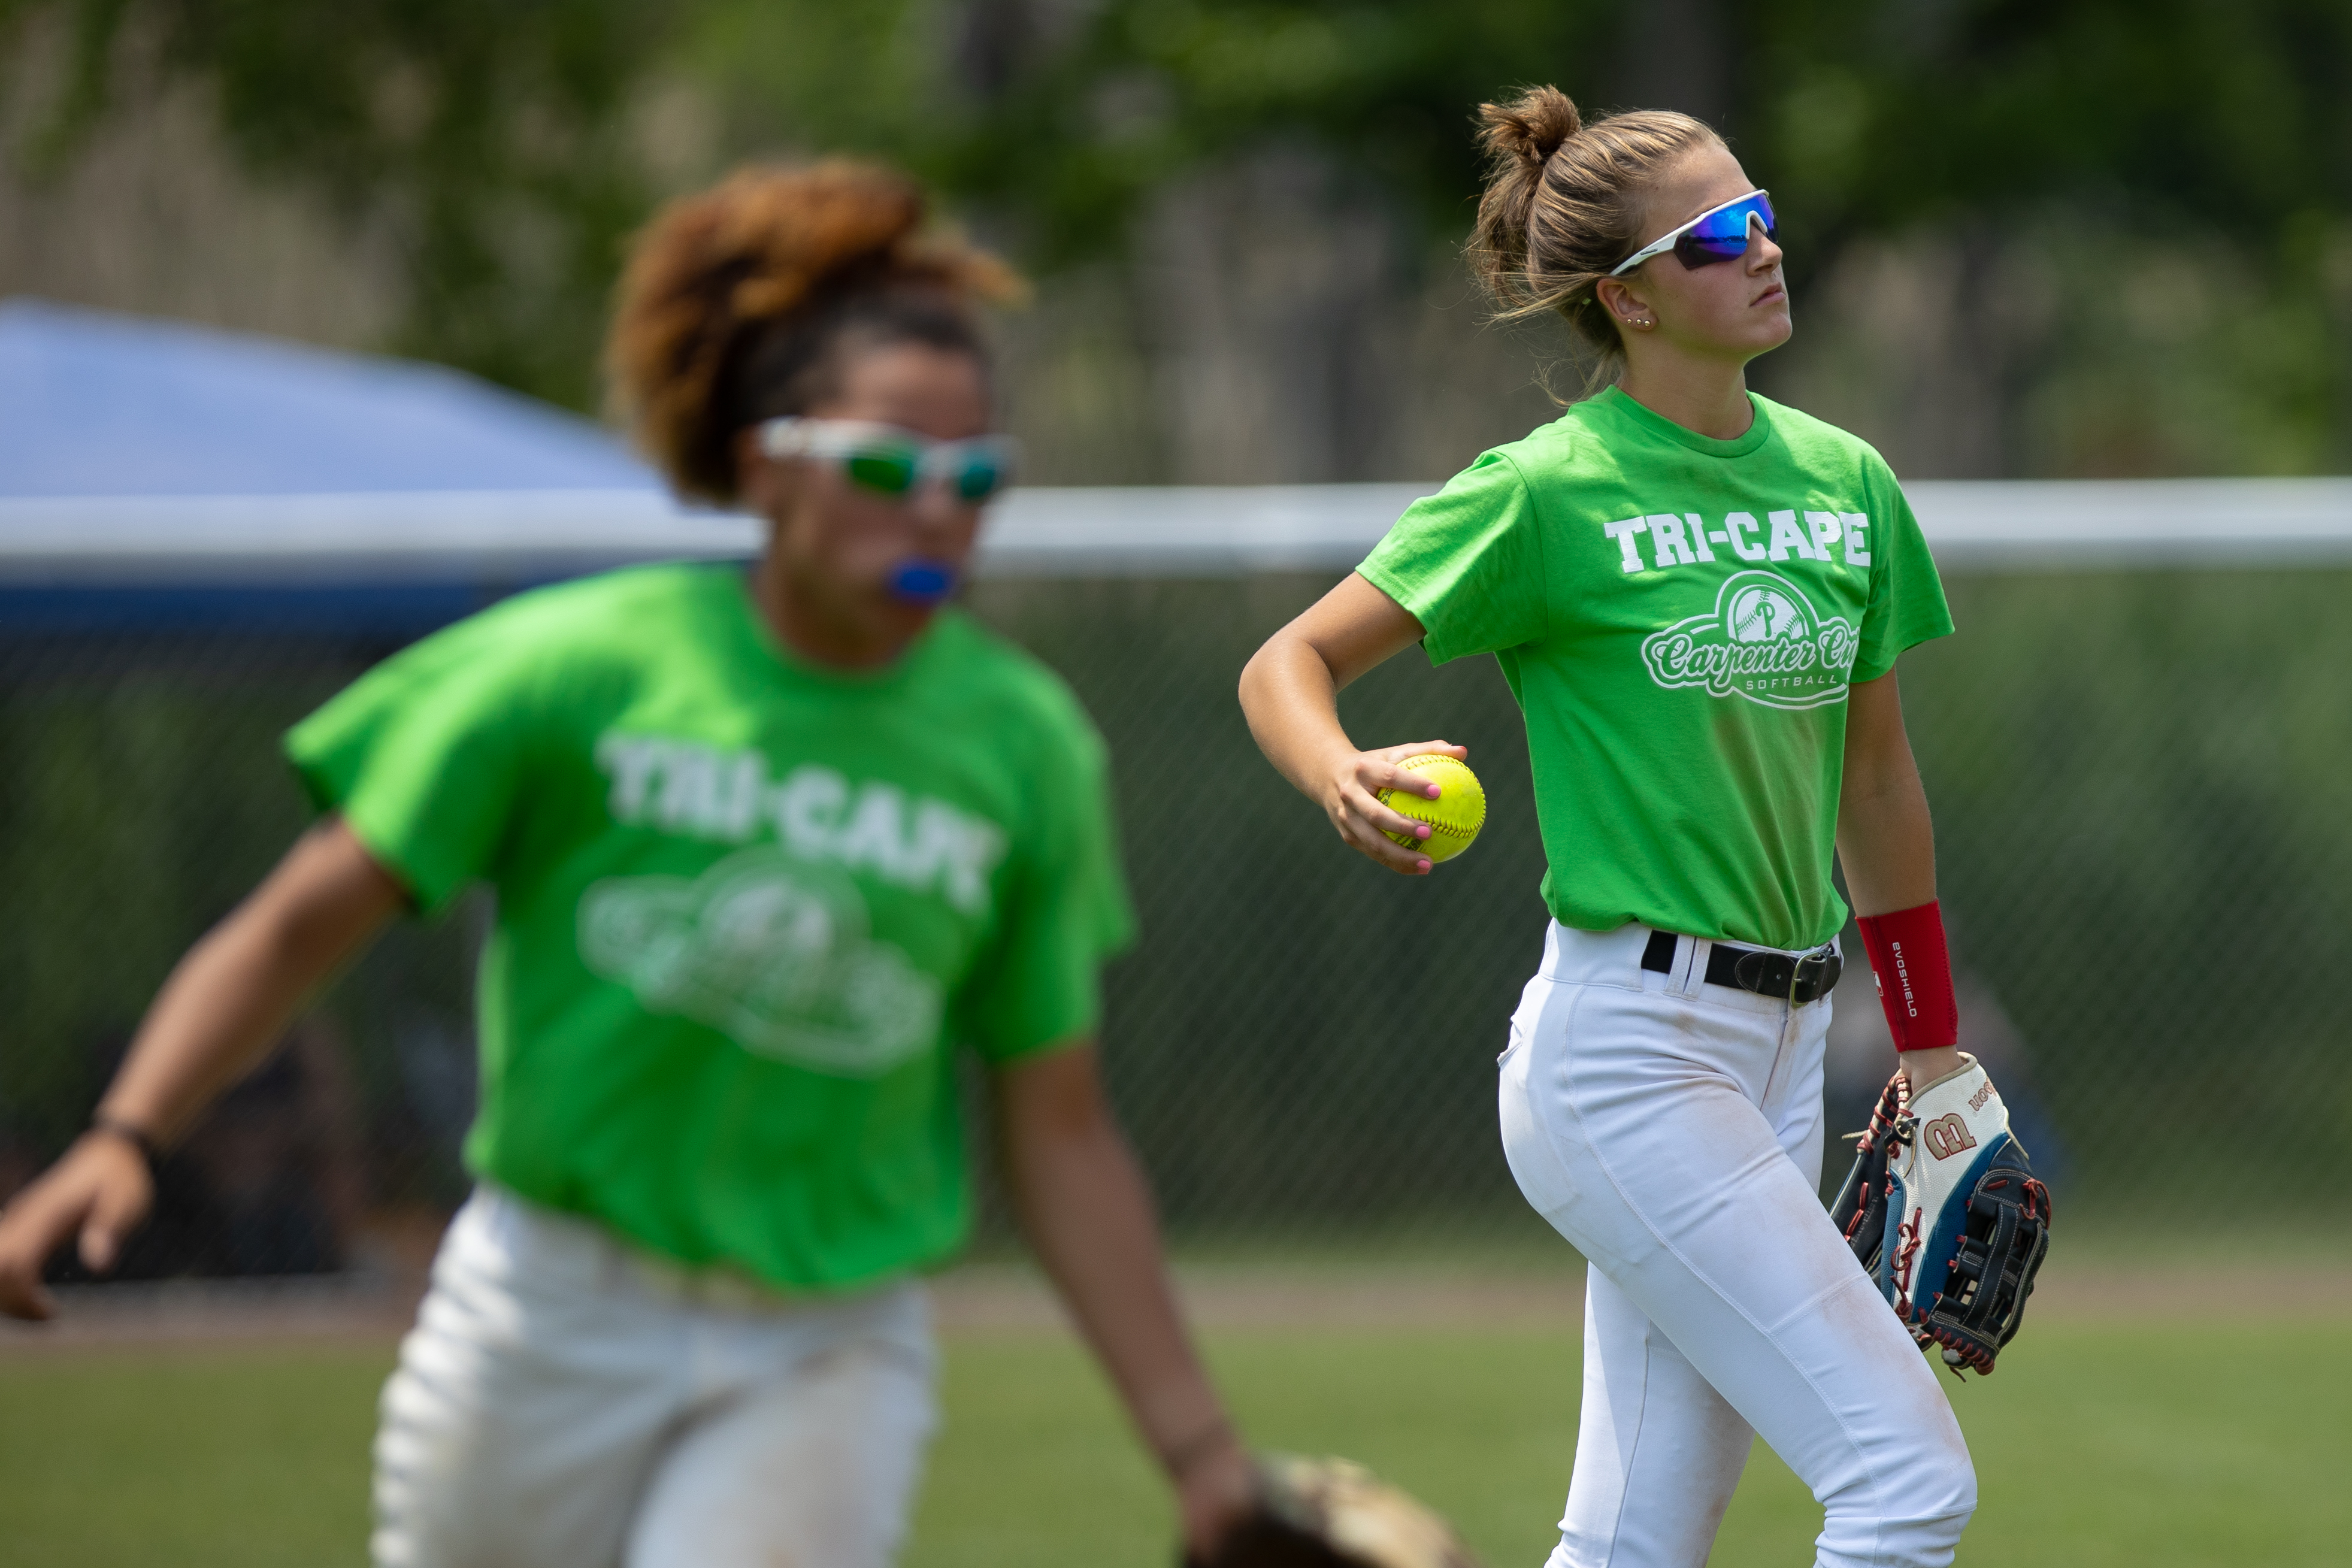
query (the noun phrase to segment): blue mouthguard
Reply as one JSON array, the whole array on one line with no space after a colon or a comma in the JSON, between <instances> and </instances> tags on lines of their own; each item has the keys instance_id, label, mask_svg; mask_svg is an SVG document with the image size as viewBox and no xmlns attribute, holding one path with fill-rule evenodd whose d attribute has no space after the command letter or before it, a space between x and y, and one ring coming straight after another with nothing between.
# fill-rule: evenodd
<instances>
[{"instance_id":1,"label":"blue mouthguard","mask_svg":"<svg viewBox=\"0 0 2352 1568\"><path fill-rule=\"evenodd\" d=\"M956 574L950 566L934 561L914 560L901 563L892 572L889 587L894 596L907 603L927 605L939 605L950 595L956 585Z\"/></svg>"}]
</instances>

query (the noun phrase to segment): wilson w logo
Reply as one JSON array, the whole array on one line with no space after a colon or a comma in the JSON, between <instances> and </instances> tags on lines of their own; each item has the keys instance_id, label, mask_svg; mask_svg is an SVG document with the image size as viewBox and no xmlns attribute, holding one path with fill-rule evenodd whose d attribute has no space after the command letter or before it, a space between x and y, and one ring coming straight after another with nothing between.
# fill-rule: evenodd
<instances>
[{"instance_id":1,"label":"wilson w logo","mask_svg":"<svg viewBox=\"0 0 2352 1568\"><path fill-rule=\"evenodd\" d=\"M1977 1147L1977 1142L1969 1131L1959 1112L1952 1112L1921 1125L1919 1136L1937 1160L1947 1159L1966 1150Z\"/></svg>"}]
</instances>

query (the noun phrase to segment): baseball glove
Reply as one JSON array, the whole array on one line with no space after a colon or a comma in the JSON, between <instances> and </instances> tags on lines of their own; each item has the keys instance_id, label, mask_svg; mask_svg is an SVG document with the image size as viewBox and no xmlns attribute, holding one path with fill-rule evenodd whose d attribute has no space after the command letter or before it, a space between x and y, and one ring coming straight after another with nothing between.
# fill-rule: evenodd
<instances>
[{"instance_id":1,"label":"baseball glove","mask_svg":"<svg viewBox=\"0 0 2352 1568\"><path fill-rule=\"evenodd\" d=\"M1477 1563L1442 1518L1405 1493L1379 1481L1363 1467L1343 1459L1267 1455L1257 1461L1259 1500L1255 1512L1230 1531L1211 1559L1184 1558L1184 1568L1478 1568Z\"/></svg>"},{"instance_id":2,"label":"baseball glove","mask_svg":"<svg viewBox=\"0 0 2352 1568\"><path fill-rule=\"evenodd\" d=\"M1962 1068L1922 1089L1915 1102L1900 1072L1890 1080L1866 1130L1859 1135L1855 1162L1832 1208L1832 1220L1920 1345L1938 1345L1947 1366L1990 1374L1999 1351L2013 1339L2049 1245L2050 1197L2010 1130L2005 1106L1979 1064L1963 1052Z\"/></svg>"}]
</instances>

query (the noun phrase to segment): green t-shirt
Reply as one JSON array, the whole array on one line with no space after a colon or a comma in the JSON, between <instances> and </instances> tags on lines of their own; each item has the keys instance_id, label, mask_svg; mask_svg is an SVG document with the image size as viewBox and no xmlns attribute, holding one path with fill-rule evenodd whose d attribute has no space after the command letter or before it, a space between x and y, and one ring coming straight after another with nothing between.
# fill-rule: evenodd
<instances>
[{"instance_id":1,"label":"green t-shirt","mask_svg":"<svg viewBox=\"0 0 2352 1568\"><path fill-rule=\"evenodd\" d=\"M937 1262L962 1241L969 1208L952 1047L961 1042L997 1063L1090 1033L1097 1020L1099 964L1131 935L1099 737L1058 678L959 614L944 614L892 668L868 675L828 671L796 661L766 631L738 568L695 565L633 569L522 595L391 658L289 732L287 749L307 786L433 912L477 880L495 889L498 914L478 978L482 1106L465 1149L472 1170L541 1204L592 1218L646 1248L690 1265L726 1264L787 1289L846 1289Z\"/></svg>"},{"instance_id":2,"label":"green t-shirt","mask_svg":"<svg viewBox=\"0 0 2352 1568\"><path fill-rule=\"evenodd\" d=\"M1443 489L1409 509L1359 571L1421 621L1432 662L1494 652L1525 714L1547 867L1542 895L1561 924L1603 931L1633 921L1688 934L1798 950L1829 941L1847 914L1831 879L1849 685L1885 675L1905 649L1953 629L1935 566L1895 479L1867 443L1759 396L1749 431L1717 441L1678 426L1612 387L1520 441L1488 451Z\"/></svg>"}]
</instances>

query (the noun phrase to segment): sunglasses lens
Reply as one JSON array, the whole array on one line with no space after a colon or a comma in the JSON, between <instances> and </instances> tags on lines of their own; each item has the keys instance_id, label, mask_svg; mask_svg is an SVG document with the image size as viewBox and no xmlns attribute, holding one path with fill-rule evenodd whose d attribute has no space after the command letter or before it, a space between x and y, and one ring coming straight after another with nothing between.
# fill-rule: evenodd
<instances>
[{"instance_id":1,"label":"sunglasses lens","mask_svg":"<svg viewBox=\"0 0 2352 1568\"><path fill-rule=\"evenodd\" d=\"M1776 226L1770 204L1761 192L1753 196L1711 214L1685 233L1675 245L1675 255L1685 267L1700 267L1743 258L1749 244L1751 227L1760 220L1766 238L1775 237Z\"/></svg>"},{"instance_id":2,"label":"sunglasses lens","mask_svg":"<svg viewBox=\"0 0 2352 1568\"><path fill-rule=\"evenodd\" d=\"M899 496L910 489L917 477L918 466L915 457L911 453L886 450L866 450L851 453L844 461L845 471L853 482L865 489L885 495Z\"/></svg>"},{"instance_id":3,"label":"sunglasses lens","mask_svg":"<svg viewBox=\"0 0 2352 1568\"><path fill-rule=\"evenodd\" d=\"M1697 268L1740 259L1745 254L1748 246L1745 237L1731 243L1716 240L1703 240L1686 234L1676 243L1675 254L1685 268Z\"/></svg>"},{"instance_id":4,"label":"sunglasses lens","mask_svg":"<svg viewBox=\"0 0 2352 1568\"><path fill-rule=\"evenodd\" d=\"M955 468L950 477L951 489L960 500L975 504L985 501L1006 485L1007 477L999 460L992 456L970 458Z\"/></svg>"}]
</instances>

